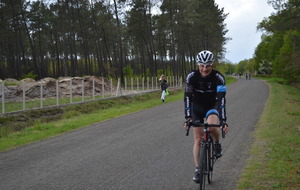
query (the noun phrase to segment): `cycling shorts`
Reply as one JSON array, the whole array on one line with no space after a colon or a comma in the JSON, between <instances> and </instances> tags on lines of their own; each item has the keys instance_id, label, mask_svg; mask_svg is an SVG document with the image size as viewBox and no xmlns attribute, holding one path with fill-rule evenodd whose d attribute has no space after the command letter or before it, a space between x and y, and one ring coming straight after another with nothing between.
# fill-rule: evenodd
<instances>
[{"instance_id":1,"label":"cycling shorts","mask_svg":"<svg viewBox=\"0 0 300 190\"><path fill-rule=\"evenodd\" d=\"M193 122L198 123L204 123L204 119L208 119L206 118L210 117L208 116L213 114L219 116L219 114L217 110L211 107L202 107L196 104L193 104L192 109L192 116Z\"/></svg>"}]
</instances>

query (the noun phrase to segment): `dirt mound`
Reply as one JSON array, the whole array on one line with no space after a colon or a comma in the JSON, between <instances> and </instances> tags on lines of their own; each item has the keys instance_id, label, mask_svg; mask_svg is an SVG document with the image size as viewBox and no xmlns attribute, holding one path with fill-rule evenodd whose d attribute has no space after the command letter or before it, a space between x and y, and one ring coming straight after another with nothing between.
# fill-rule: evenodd
<instances>
[{"instance_id":1,"label":"dirt mound","mask_svg":"<svg viewBox=\"0 0 300 190\"><path fill-rule=\"evenodd\" d=\"M24 91L26 99L33 99L41 97L41 91L44 98L55 97L58 92L59 97L63 97L70 96L71 92L73 96L81 96L83 90L85 96L92 96L94 88L95 95L96 94L102 93L102 89L104 86L104 91L110 91L111 89L110 81L103 77L88 76L84 77L64 77L57 80L53 78L44 78L36 82L34 79L24 79L20 81L13 79L6 79L5 82L16 82L17 85L5 86L4 88L5 100L14 101L22 100ZM2 97L2 90L0 87L0 97Z\"/></svg>"}]
</instances>

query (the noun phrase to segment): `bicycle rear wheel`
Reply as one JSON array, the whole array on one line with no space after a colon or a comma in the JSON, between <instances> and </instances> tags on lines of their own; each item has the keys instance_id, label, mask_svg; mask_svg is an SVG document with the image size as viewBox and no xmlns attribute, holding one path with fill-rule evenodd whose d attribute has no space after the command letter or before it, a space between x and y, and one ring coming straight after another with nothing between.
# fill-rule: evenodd
<instances>
[{"instance_id":1,"label":"bicycle rear wheel","mask_svg":"<svg viewBox=\"0 0 300 190\"><path fill-rule=\"evenodd\" d=\"M207 149L206 145L202 145L204 146L201 146L200 156L199 156L200 172L200 190L205 190L205 184L207 172Z\"/></svg>"},{"instance_id":2,"label":"bicycle rear wheel","mask_svg":"<svg viewBox=\"0 0 300 190\"><path fill-rule=\"evenodd\" d=\"M207 151L208 150L207 158L208 162L208 172L207 170L208 174L207 172L208 178L208 183L211 184L213 175L213 166L215 161L214 154L214 150L212 138L210 142L209 143Z\"/></svg>"}]
</instances>

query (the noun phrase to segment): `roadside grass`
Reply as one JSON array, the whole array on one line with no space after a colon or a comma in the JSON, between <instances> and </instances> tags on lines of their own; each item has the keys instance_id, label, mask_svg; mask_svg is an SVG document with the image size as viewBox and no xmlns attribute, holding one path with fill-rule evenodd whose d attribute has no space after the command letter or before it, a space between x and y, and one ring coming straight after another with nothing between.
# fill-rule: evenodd
<instances>
[{"instance_id":1,"label":"roadside grass","mask_svg":"<svg viewBox=\"0 0 300 190\"><path fill-rule=\"evenodd\" d=\"M270 94L263 113L257 125L254 133L255 141L251 148L250 157L247 161L247 165L237 185L237 189L296 189L300 189L300 93L299 89L284 84L283 80L276 78L263 79L270 85Z\"/></svg>"},{"instance_id":2,"label":"roadside grass","mask_svg":"<svg viewBox=\"0 0 300 190\"><path fill-rule=\"evenodd\" d=\"M26 109L38 109L41 107L41 103L43 106L44 107L50 106L54 106L57 104L56 99L57 98L43 98L43 101L39 100L41 99L27 100L26 101L25 105ZM85 96L84 99L82 97L74 96L72 99L72 101L70 97L60 97L58 101L59 105L63 105L73 103L77 103L89 100L93 100L91 96ZM21 101L17 102L9 102L5 103L5 111L6 113L23 110L23 102ZM111 95L104 95L106 96L98 95L100 96L95 96L95 99L108 98L113 96ZM2 105L0 105L0 110L2 110Z\"/></svg>"},{"instance_id":3,"label":"roadside grass","mask_svg":"<svg viewBox=\"0 0 300 190\"><path fill-rule=\"evenodd\" d=\"M107 99L63 107L29 111L19 114L14 114L4 117L0 117L0 122L3 126L0 129L0 151L3 151L41 140L64 133L69 131L88 126L92 124L117 117L152 107L162 105L160 98L161 92L157 91L155 92L133 96L124 96L112 99ZM170 90L170 95L165 98L168 103L179 100L183 100L183 90L175 89L177 90ZM236 82L235 78L226 76L227 85Z\"/></svg>"},{"instance_id":4,"label":"roadside grass","mask_svg":"<svg viewBox=\"0 0 300 190\"><path fill-rule=\"evenodd\" d=\"M237 81L237 79L231 76L225 76L226 82L226 84L227 86Z\"/></svg>"},{"instance_id":5,"label":"roadside grass","mask_svg":"<svg viewBox=\"0 0 300 190\"><path fill-rule=\"evenodd\" d=\"M33 121L29 122L28 127L23 128L19 131L12 131L6 126L0 128L0 136L3 135L0 139L0 151L8 150L13 148L60 134L66 132L83 127L88 126L95 123L131 113L152 107L162 105L160 98L161 93L158 91L142 95L129 96L95 102L93 102L71 106L64 108L62 115L55 121L46 121L42 119L36 119ZM183 98L183 90L172 90L167 98L166 97L167 102L172 102ZM96 107L97 109L90 111L91 107Z\"/></svg>"}]
</instances>

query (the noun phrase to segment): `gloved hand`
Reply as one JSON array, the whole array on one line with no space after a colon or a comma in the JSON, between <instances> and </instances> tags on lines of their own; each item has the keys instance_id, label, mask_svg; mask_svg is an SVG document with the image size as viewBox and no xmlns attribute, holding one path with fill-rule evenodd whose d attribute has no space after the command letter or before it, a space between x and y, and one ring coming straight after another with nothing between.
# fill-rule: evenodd
<instances>
[{"instance_id":1,"label":"gloved hand","mask_svg":"<svg viewBox=\"0 0 300 190\"><path fill-rule=\"evenodd\" d=\"M220 124L222 128L222 129L225 133L226 135L229 130L229 127L227 123L225 121L221 121Z\"/></svg>"},{"instance_id":2,"label":"gloved hand","mask_svg":"<svg viewBox=\"0 0 300 190\"><path fill-rule=\"evenodd\" d=\"M193 119L189 118L183 123L183 127L185 130L189 130L188 129L190 126L190 122L191 124L192 120Z\"/></svg>"}]
</instances>

